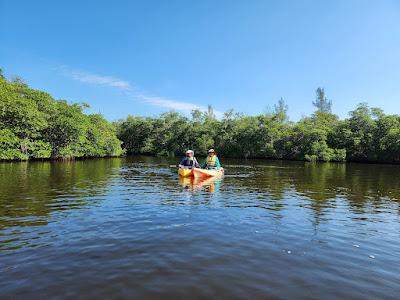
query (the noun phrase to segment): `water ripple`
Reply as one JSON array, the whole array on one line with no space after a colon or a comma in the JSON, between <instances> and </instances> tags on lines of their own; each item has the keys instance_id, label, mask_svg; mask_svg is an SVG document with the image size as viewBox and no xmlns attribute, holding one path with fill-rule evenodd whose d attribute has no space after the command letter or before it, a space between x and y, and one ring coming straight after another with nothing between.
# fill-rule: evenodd
<instances>
[{"instance_id":1,"label":"water ripple","mask_svg":"<svg viewBox=\"0 0 400 300\"><path fill-rule=\"evenodd\" d=\"M400 293L400 185L397 174L400 168L350 164L311 164L294 162L240 161L226 161L226 176L221 180L202 181L178 180L176 170L167 167L175 162L162 158L124 158L58 163L39 162L21 166L17 164L1 165L0 173L0 298L132 298L192 298L263 299L268 298L331 299L396 299Z\"/></svg>"}]
</instances>

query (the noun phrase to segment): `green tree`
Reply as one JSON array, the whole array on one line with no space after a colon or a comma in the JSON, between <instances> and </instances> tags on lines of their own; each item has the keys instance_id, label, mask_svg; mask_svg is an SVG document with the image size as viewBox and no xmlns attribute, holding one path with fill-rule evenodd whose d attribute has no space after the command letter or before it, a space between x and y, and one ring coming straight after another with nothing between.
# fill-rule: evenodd
<instances>
[{"instance_id":1,"label":"green tree","mask_svg":"<svg viewBox=\"0 0 400 300\"><path fill-rule=\"evenodd\" d=\"M313 105L317 108L317 112L327 113L331 113L332 107L332 101L326 98L324 89L319 87L316 91L316 99L317 100L313 101Z\"/></svg>"},{"instance_id":2,"label":"green tree","mask_svg":"<svg viewBox=\"0 0 400 300\"><path fill-rule=\"evenodd\" d=\"M287 114L288 110L288 104L287 106L283 98L279 98L281 99L278 102L278 104L274 105L274 115L277 120L281 122L285 122L289 119Z\"/></svg>"},{"instance_id":3,"label":"green tree","mask_svg":"<svg viewBox=\"0 0 400 300\"><path fill-rule=\"evenodd\" d=\"M150 118L128 116L126 120L120 122L116 125L117 129L117 135L119 139L123 142L123 146L126 150L128 154L155 154L153 146L149 145L149 140L151 137L154 127L154 120Z\"/></svg>"},{"instance_id":4,"label":"green tree","mask_svg":"<svg viewBox=\"0 0 400 300\"><path fill-rule=\"evenodd\" d=\"M290 122L287 114L288 108L282 97L270 113L253 116L248 116L229 110L220 119L216 117L213 108L209 105L207 110L193 110L191 119L176 112L168 112L152 118L136 117L129 116L125 119L111 124L99 114L88 115L83 112L88 105L53 99L48 93L32 89L21 79L7 80L0 69L0 160L17 160L54 158L61 159L72 159L78 157L92 157L117 156L125 153L175 156L180 155L188 148L195 150L198 156L206 155L208 149L213 147L224 157L268 158L319 161L375 161L400 163L400 115L386 115L380 108L371 108L365 103L361 103L350 113L348 118L341 120L331 112L332 101L327 99L323 88L317 88L317 96L313 104L317 109L311 116L302 118L299 122Z\"/></svg>"},{"instance_id":5,"label":"green tree","mask_svg":"<svg viewBox=\"0 0 400 300\"><path fill-rule=\"evenodd\" d=\"M101 116L97 115L85 115L82 110L87 106L83 104L69 104L65 101L57 101L48 94L44 92L31 89L23 80L18 77L10 81L0 75L0 130L1 134L0 145L0 159L7 159L52 158L65 158L120 155L122 153L121 142L116 138L116 129Z\"/></svg>"}]
</instances>

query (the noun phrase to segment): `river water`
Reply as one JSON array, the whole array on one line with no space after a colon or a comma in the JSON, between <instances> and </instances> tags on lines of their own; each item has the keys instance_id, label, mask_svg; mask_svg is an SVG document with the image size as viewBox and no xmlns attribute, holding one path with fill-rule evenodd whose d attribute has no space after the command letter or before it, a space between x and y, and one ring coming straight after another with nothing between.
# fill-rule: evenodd
<instances>
[{"instance_id":1,"label":"river water","mask_svg":"<svg viewBox=\"0 0 400 300\"><path fill-rule=\"evenodd\" d=\"M249 160L221 160L227 171L224 178L205 182L179 179L175 169L168 167L175 161L163 158L128 157L67 162L0 163L0 299L89 298L132 299L400 299L400 166L352 164L315 164L300 162Z\"/></svg>"}]
</instances>

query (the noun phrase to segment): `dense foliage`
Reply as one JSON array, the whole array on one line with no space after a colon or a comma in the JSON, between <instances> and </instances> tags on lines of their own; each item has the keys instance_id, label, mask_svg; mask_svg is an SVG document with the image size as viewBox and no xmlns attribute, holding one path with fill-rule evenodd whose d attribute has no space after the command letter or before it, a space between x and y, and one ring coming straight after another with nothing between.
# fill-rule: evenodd
<instances>
[{"instance_id":1,"label":"dense foliage","mask_svg":"<svg viewBox=\"0 0 400 300\"><path fill-rule=\"evenodd\" d=\"M216 118L211 107L205 112L194 110L190 118L175 112L164 113L157 117L137 117L129 116L125 119L111 124L98 114L88 115L83 113L85 104L70 104L62 100L56 101L47 93L31 89L19 77L12 80L5 79L0 70L0 160L39 158L64 158L87 157L118 156L125 151L129 154L142 154L171 156L180 155L188 148L195 150L198 156L206 155L207 148L214 147L222 157L260 158L319 161L363 161L400 163L400 115L385 115L381 109L369 107L366 103L359 104L356 109L350 112L348 119L340 120L332 111L332 101L326 98L324 89L318 87L313 105L317 108L315 113L296 122L290 122L287 113L288 108L282 98L272 112L253 116L247 116L230 110L220 118Z\"/></svg>"},{"instance_id":2,"label":"dense foliage","mask_svg":"<svg viewBox=\"0 0 400 300\"><path fill-rule=\"evenodd\" d=\"M273 112L256 116L246 116L232 111L226 112L221 119L216 119L210 107L208 112L193 111L191 119L175 112L165 113L155 118L148 118L128 116L126 120L117 123L118 131L118 136L129 154L172 155L181 155L188 148L195 150L198 156L206 155L206 149L211 147L216 148L220 155L226 157L262 158L319 161L340 161L400 162L400 115L385 115L380 109L370 108L364 103L359 104L357 108L349 114L349 119L341 120L331 112L332 102L326 99L324 89L317 89L316 99L313 103L317 110L312 116L303 118L297 122L289 122L287 114L287 107L282 99L275 107Z\"/></svg>"},{"instance_id":3,"label":"dense foliage","mask_svg":"<svg viewBox=\"0 0 400 300\"><path fill-rule=\"evenodd\" d=\"M32 158L63 158L116 156L122 154L121 143L116 136L116 128L100 115L87 115L83 113L84 104L70 104L62 100L57 101L48 94L44 92L31 89L19 78L9 81L2 74L0 69L0 160L11 160L15 159L24 160Z\"/></svg>"}]
</instances>

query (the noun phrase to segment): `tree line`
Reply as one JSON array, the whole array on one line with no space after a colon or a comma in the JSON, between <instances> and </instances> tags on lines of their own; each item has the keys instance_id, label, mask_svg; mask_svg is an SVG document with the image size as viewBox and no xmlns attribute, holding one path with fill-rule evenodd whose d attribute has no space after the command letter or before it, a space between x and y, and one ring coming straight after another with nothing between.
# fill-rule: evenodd
<instances>
[{"instance_id":1,"label":"tree line","mask_svg":"<svg viewBox=\"0 0 400 300\"><path fill-rule=\"evenodd\" d=\"M19 77L7 81L0 69L0 160L19 160L52 158L57 159L69 159L83 157L93 157L118 156L122 154L121 141L117 138L116 127L111 124L100 114L87 115L82 112L88 105L75 103L71 105L64 100L56 100L47 93L29 88Z\"/></svg>"},{"instance_id":2,"label":"tree line","mask_svg":"<svg viewBox=\"0 0 400 300\"><path fill-rule=\"evenodd\" d=\"M232 110L225 112L222 118L216 118L210 105L207 111L193 110L190 117L174 112L168 112L155 117L129 116L125 119L111 123L98 114L84 114L85 104L72 104L62 100L55 100L47 93L29 88L20 78L8 80L0 73L0 160L60 158L66 159L84 157L120 156L124 153L166 156L182 155L187 148L195 150L197 155L205 155L208 148L214 147L221 157L258 158L336 162L349 161L400 163L400 115L386 115L380 108L371 108L365 103L361 103L350 113L348 118L342 120L332 113L332 101L326 98L324 89L318 87L313 104L316 109L312 115L295 122L290 121L287 113L288 108L283 99L279 100L272 111L255 116L247 116Z\"/></svg>"},{"instance_id":3,"label":"tree line","mask_svg":"<svg viewBox=\"0 0 400 300\"><path fill-rule=\"evenodd\" d=\"M195 150L198 155L206 155L207 148L214 147L222 157L279 159L317 161L337 161L389 162L394 163L400 162L400 115L386 115L380 108L371 108L365 103L361 103L350 113L348 118L341 120L332 111L332 101L327 99L324 89L318 88L316 92L316 98L313 104L317 110L310 116L303 118L297 122L290 121L287 114L288 108L282 98L271 112L254 116L246 116L231 110L225 113L221 119L216 118L211 107L205 112L194 110L189 118L175 112L164 113L154 118L150 117L128 116L127 119L116 123L118 136L128 154L165 155L171 156L180 155L188 148Z\"/></svg>"}]
</instances>

